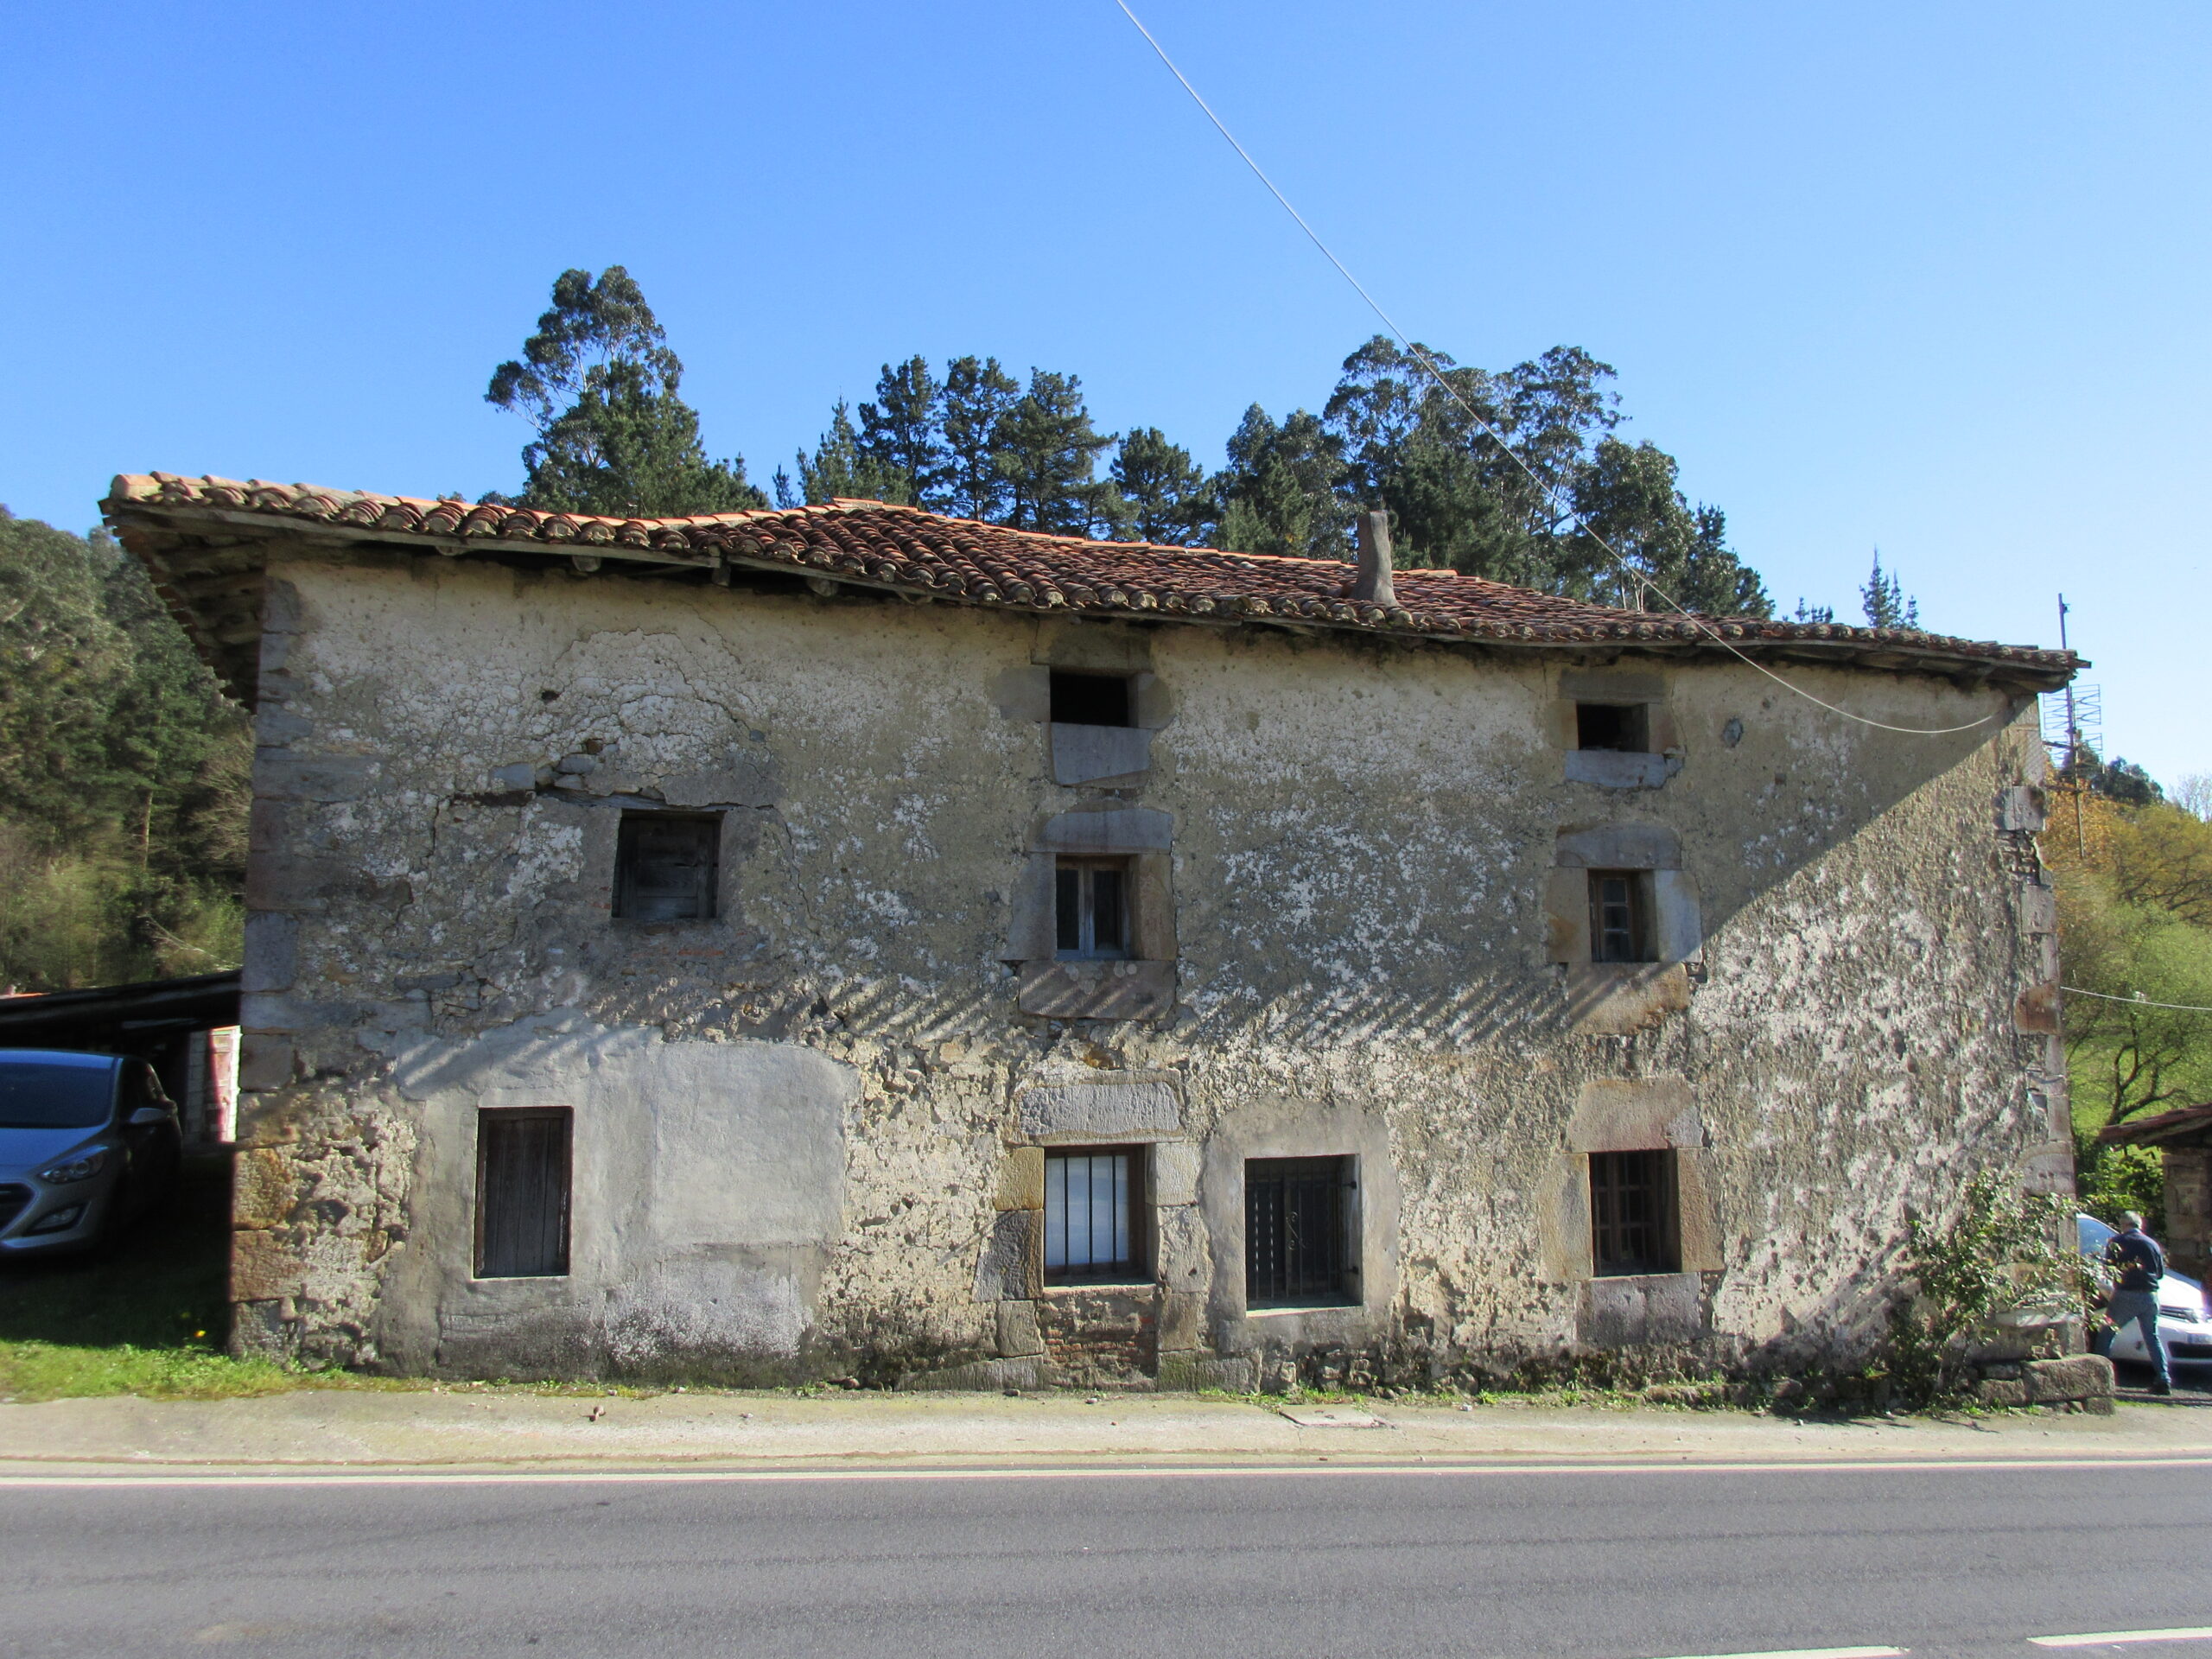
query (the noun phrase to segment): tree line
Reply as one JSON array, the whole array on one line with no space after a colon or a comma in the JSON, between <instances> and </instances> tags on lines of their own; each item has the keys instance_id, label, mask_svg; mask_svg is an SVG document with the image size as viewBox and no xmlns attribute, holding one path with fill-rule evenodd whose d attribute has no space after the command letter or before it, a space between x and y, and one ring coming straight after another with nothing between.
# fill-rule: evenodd
<instances>
[{"instance_id":1,"label":"tree line","mask_svg":"<svg viewBox=\"0 0 2212 1659\"><path fill-rule=\"evenodd\" d=\"M2066 997L2064 1025L2083 1201L2103 1214L2133 1208L2158 1223L2164 1192L2157 1155L2143 1149L2100 1147L2094 1137L2103 1128L2181 1107L2212 1105L2212 1014L2190 1010L2212 1007L2212 776L2183 779L2171 796L2139 766L2082 748L2059 768L2041 847L2057 887L2063 983L2098 995Z\"/></svg>"},{"instance_id":2,"label":"tree line","mask_svg":"<svg viewBox=\"0 0 2212 1659\"><path fill-rule=\"evenodd\" d=\"M0 987L43 990L217 971L238 965L251 748L246 714L226 696L153 590L141 566L104 533L73 535L0 512Z\"/></svg>"},{"instance_id":3,"label":"tree line","mask_svg":"<svg viewBox=\"0 0 2212 1659\"><path fill-rule=\"evenodd\" d=\"M886 364L868 399L833 404L825 431L769 480L779 505L867 497L1048 533L1334 558L1350 556L1353 514L1378 503L1390 511L1398 558L1617 605L1657 607L1654 588L1698 611L1765 615L1770 604L1759 577L1728 545L1723 512L1684 495L1673 456L1624 437L1612 368L1574 346L1493 372L1377 337L1352 352L1319 411L1248 410L1211 467L1156 427L1099 431L1076 374L1033 368L1022 378L988 355ZM214 970L238 963L251 747L248 721L198 659L137 564L101 531L83 537L0 511L0 987L48 989ZM683 365L635 281L617 267L564 271L519 356L498 366L486 396L531 423L522 489L508 500L556 511L658 518L769 505L740 458L710 459L682 387ZM1862 600L1869 621L1910 626L1916 609L1878 562Z\"/></svg>"},{"instance_id":4,"label":"tree line","mask_svg":"<svg viewBox=\"0 0 2212 1659\"><path fill-rule=\"evenodd\" d=\"M1446 353L1376 337L1350 354L1319 413L1300 408L1278 418L1255 403L1226 440L1224 465L1211 469L1155 426L1099 431L1076 374L1033 367L1024 380L990 355L885 364L870 399L834 403L826 430L770 480L778 505L869 498L1046 533L1330 558L1350 556L1355 514L1375 505L1389 510L1399 559L1632 608L1665 608L1657 594L1707 613L1768 615L1772 607L1758 575L1728 546L1725 512L1683 493L1676 460L1653 443L1624 439L1614 369L1582 349L1566 346L1497 372L1459 365ZM533 423L519 504L560 511L648 517L737 510L770 499L747 479L742 458L709 459L696 413L679 394L682 366L633 278L617 267L563 272L521 356L498 367L486 397Z\"/></svg>"}]
</instances>

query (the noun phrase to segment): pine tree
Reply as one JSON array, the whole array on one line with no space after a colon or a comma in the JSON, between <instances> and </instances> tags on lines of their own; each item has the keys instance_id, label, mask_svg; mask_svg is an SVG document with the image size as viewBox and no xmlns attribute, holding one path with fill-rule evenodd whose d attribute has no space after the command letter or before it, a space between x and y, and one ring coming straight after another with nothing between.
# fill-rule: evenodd
<instances>
[{"instance_id":1,"label":"pine tree","mask_svg":"<svg viewBox=\"0 0 2212 1659\"><path fill-rule=\"evenodd\" d=\"M1170 442L1158 428L1135 429L1122 437L1109 470L1114 484L1128 506L1128 528L1138 539L1149 543L1178 545L1203 543L1218 515L1217 502L1203 468L1185 448Z\"/></svg>"},{"instance_id":2,"label":"pine tree","mask_svg":"<svg viewBox=\"0 0 2212 1659\"><path fill-rule=\"evenodd\" d=\"M1225 547L1239 551L1298 556L1348 557L1352 505L1342 493L1347 474L1339 440L1326 429L1319 418L1300 409L1277 424L1259 404L1251 405L1228 443L1228 464L1219 481L1224 506L1220 540Z\"/></svg>"},{"instance_id":3,"label":"pine tree","mask_svg":"<svg viewBox=\"0 0 2212 1659\"><path fill-rule=\"evenodd\" d=\"M946 455L941 431L943 387L933 378L926 357L918 354L896 367L884 365L876 388L876 402L860 404L859 450L874 466L890 492L892 480L904 480L895 493L886 493L880 499L930 506L944 499Z\"/></svg>"},{"instance_id":4,"label":"pine tree","mask_svg":"<svg viewBox=\"0 0 2212 1659\"><path fill-rule=\"evenodd\" d=\"M1027 391L1001 417L993 433L993 460L1007 483L1006 523L1014 528L1065 535L1110 534L1122 521L1124 508L1112 482L1095 478L1097 454L1114 445L1114 437L1096 432L1076 376L1033 369Z\"/></svg>"},{"instance_id":5,"label":"pine tree","mask_svg":"<svg viewBox=\"0 0 2212 1659\"><path fill-rule=\"evenodd\" d=\"M1916 629L1919 626L1916 600L1905 597L1897 575L1883 572L1877 548L1869 582L1860 589L1863 612L1869 627Z\"/></svg>"},{"instance_id":6,"label":"pine tree","mask_svg":"<svg viewBox=\"0 0 2212 1659\"><path fill-rule=\"evenodd\" d=\"M811 456L803 450L795 457L799 474L798 499L785 499L792 494L788 476L778 471L779 505L820 505L842 498L897 502L907 499L911 481L905 473L889 472L863 448L845 400L839 399L835 405L830 430L823 435Z\"/></svg>"},{"instance_id":7,"label":"pine tree","mask_svg":"<svg viewBox=\"0 0 2212 1659\"><path fill-rule=\"evenodd\" d=\"M969 356L949 362L941 397L942 416L939 429L945 453L940 509L958 517L992 522L1002 520L1010 495L1010 480L995 461L1000 423L1020 398L1020 385L1003 371L995 357L982 359Z\"/></svg>"}]
</instances>

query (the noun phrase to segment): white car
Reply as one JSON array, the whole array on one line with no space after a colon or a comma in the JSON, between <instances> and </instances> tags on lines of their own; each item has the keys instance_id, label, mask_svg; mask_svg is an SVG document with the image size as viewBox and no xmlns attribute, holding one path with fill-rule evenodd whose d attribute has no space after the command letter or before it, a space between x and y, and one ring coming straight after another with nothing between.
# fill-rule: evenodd
<instances>
[{"instance_id":1,"label":"white car","mask_svg":"<svg viewBox=\"0 0 2212 1659\"><path fill-rule=\"evenodd\" d=\"M2172 1364L2212 1363L2212 1319L2209 1319L2202 1286L2190 1277L2170 1271L2161 1280L2158 1293L2159 1308L2158 1333ZM2113 1360L2147 1365L2152 1362L2139 1324L2132 1322L2126 1329L2114 1334L2106 1351ZM2084 1255L2101 1257L2117 1230L2092 1216L2076 1214L2079 1246Z\"/></svg>"}]
</instances>

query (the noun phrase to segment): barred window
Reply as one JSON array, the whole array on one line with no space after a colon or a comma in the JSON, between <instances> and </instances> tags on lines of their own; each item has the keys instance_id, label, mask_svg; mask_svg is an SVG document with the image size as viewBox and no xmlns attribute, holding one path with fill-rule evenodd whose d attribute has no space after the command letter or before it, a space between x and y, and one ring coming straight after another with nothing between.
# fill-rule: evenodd
<instances>
[{"instance_id":1,"label":"barred window","mask_svg":"<svg viewBox=\"0 0 2212 1659\"><path fill-rule=\"evenodd\" d=\"M1593 870L1589 873L1590 931L1592 960L1602 963L1643 963L1655 960L1649 875L1646 872Z\"/></svg>"},{"instance_id":2,"label":"barred window","mask_svg":"<svg viewBox=\"0 0 2212 1659\"><path fill-rule=\"evenodd\" d=\"M1247 1304L1252 1306L1357 1300L1357 1260L1352 1236L1350 1197L1354 1189L1354 1160L1347 1157L1250 1160L1245 1165Z\"/></svg>"},{"instance_id":3,"label":"barred window","mask_svg":"<svg viewBox=\"0 0 2212 1659\"><path fill-rule=\"evenodd\" d=\"M1047 1152L1046 1158L1045 1268L1047 1283L1133 1279L1141 1274L1141 1230L1139 1224L1142 1154L1135 1148Z\"/></svg>"},{"instance_id":4,"label":"barred window","mask_svg":"<svg viewBox=\"0 0 2212 1659\"><path fill-rule=\"evenodd\" d=\"M1593 1266L1598 1277L1679 1272L1675 1154L1669 1149L1590 1154L1589 1159Z\"/></svg>"}]
</instances>

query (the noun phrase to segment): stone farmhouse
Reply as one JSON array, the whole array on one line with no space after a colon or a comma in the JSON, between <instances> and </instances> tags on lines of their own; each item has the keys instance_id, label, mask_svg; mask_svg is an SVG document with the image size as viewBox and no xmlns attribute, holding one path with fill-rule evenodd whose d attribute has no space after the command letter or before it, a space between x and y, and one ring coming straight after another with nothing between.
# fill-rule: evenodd
<instances>
[{"instance_id":1,"label":"stone farmhouse","mask_svg":"<svg viewBox=\"0 0 2212 1659\"><path fill-rule=\"evenodd\" d=\"M2033 700L2078 666L2070 655L1913 632L1625 613L1430 569L1393 569L1370 518L1359 565L1035 536L870 502L645 522L161 474L117 480L106 515L257 727L232 1291L241 1349L414 1373L1163 1387L1471 1375L1554 1363L1777 1364L1860 1355L1882 1326L1907 1213L1942 1211L1978 1170L2070 1191L2051 902L2035 851L2042 760ZM1923 736L1845 721L1770 675L1831 704Z\"/></svg>"}]
</instances>

